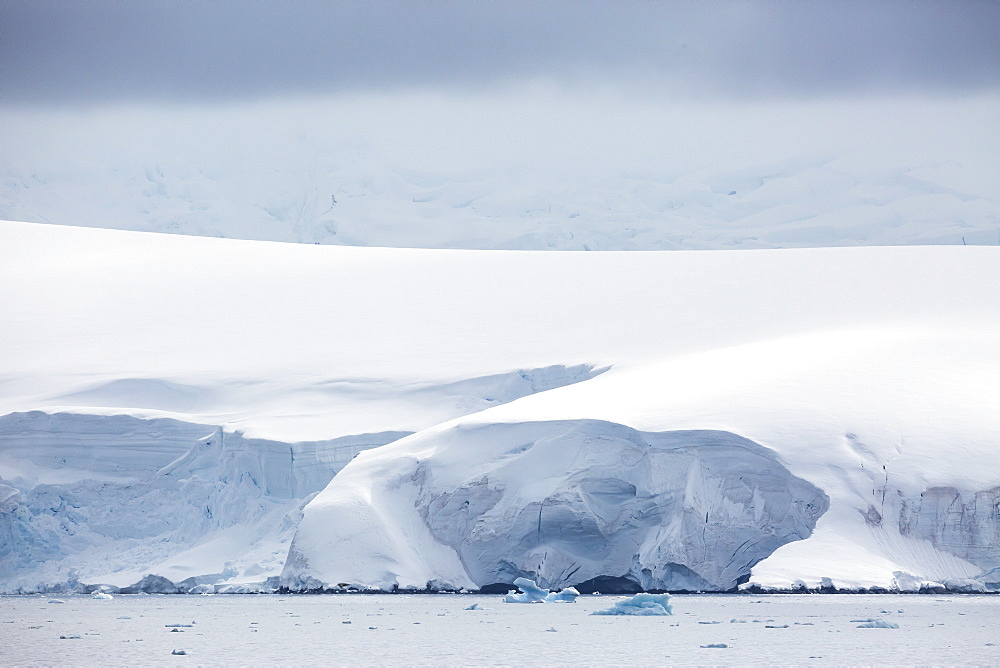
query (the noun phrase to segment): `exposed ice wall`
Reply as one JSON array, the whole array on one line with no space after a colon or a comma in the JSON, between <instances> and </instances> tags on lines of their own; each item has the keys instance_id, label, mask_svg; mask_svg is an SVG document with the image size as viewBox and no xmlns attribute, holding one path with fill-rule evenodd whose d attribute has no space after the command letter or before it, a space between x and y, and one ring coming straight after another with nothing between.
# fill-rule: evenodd
<instances>
[{"instance_id":1,"label":"exposed ice wall","mask_svg":"<svg viewBox=\"0 0 1000 668\"><path fill-rule=\"evenodd\" d=\"M355 463L307 508L282 578L287 585L343 582L379 588L474 584L480 587L527 577L546 587L567 587L601 578L606 587L619 589L730 590L748 577L751 567L784 543L806 538L829 504L824 492L789 473L766 448L731 433L714 431L645 433L609 422L582 420L456 427L431 435L418 435ZM458 559L436 559L392 545L421 546L423 530ZM373 490L362 499L348 492L363 475ZM356 559L357 552L369 555L372 561ZM397 537L387 546L382 535Z\"/></svg>"},{"instance_id":2,"label":"exposed ice wall","mask_svg":"<svg viewBox=\"0 0 1000 668\"><path fill-rule=\"evenodd\" d=\"M260 581L280 572L303 505L360 452L397 440L412 432L391 431L343 436L327 440L291 442L253 438L215 426L173 419L33 411L0 416L0 591L32 591L74 582L132 585L148 572L190 585L231 581ZM497 405L537 392L585 380L603 371L586 365L556 366L439 383L387 388L442 419ZM168 405L169 400L190 392L175 383L123 379L64 399L85 400L100 407L100 401L179 409L197 404Z\"/></svg>"},{"instance_id":3,"label":"exposed ice wall","mask_svg":"<svg viewBox=\"0 0 1000 668\"><path fill-rule=\"evenodd\" d=\"M210 426L163 419L144 420L123 416L32 413L0 417L0 586L5 591L21 589L29 591L69 581L102 582L124 587L151 571L175 581L208 576L213 581L243 577L262 579L279 571L303 503L359 452L406 436L405 432L359 435L319 442L287 443L250 439Z\"/></svg>"},{"instance_id":4,"label":"exposed ice wall","mask_svg":"<svg viewBox=\"0 0 1000 668\"><path fill-rule=\"evenodd\" d=\"M959 557L987 571L1000 568L1000 487L983 490L969 490L965 493L953 487L933 487L925 490L916 498L902 500L899 518L899 531L902 535L928 541L938 549Z\"/></svg>"}]
</instances>

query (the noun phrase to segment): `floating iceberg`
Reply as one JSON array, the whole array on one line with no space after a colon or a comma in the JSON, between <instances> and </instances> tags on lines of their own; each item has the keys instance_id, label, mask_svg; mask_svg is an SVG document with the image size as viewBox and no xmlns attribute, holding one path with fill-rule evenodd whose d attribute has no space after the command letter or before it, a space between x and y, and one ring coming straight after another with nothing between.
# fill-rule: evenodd
<instances>
[{"instance_id":1,"label":"floating iceberg","mask_svg":"<svg viewBox=\"0 0 1000 668\"><path fill-rule=\"evenodd\" d=\"M519 576L513 584L521 589L521 593L512 590L504 597L504 602L509 603L574 603L579 593L575 588L569 587L559 592L551 592L547 589L541 588L533 581Z\"/></svg>"},{"instance_id":2,"label":"floating iceberg","mask_svg":"<svg viewBox=\"0 0 1000 668\"><path fill-rule=\"evenodd\" d=\"M574 603L580 592L573 587L568 587L558 592L551 592L546 598L546 602L567 603Z\"/></svg>"},{"instance_id":3,"label":"floating iceberg","mask_svg":"<svg viewBox=\"0 0 1000 668\"><path fill-rule=\"evenodd\" d=\"M629 599L616 602L612 608L596 611L590 614L597 615L621 615L644 616L664 616L673 614L668 594L655 594L639 593Z\"/></svg>"},{"instance_id":4,"label":"floating iceberg","mask_svg":"<svg viewBox=\"0 0 1000 668\"><path fill-rule=\"evenodd\" d=\"M93 593L92 598L102 600L108 600L113 599L113 595L98 591Z\"/></svg>"},{"instance_id":5,"label":"floating iceberg","mask_svg":"<svg viewBox=\"0 0 1000 668\"><path fill-rule=\"evenodd\" d=\"M882 619L868 619L857 625L857 628L873 628L896 629L900 628L898 624L886 621Z\"/></svg>"}]
</instances>

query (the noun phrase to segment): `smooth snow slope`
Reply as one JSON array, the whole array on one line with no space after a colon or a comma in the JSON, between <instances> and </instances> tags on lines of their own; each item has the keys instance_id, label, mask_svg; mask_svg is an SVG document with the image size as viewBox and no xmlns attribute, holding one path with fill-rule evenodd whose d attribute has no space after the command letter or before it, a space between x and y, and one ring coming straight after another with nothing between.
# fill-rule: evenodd
<instances>
[{"instance_id":1,"label":"smooth snow slope","mask_svg":"<svg viewBox=\"0 0 1000 668\"><path fill-rule=\"evenodd\" d=\"M709 252L572 254L355 248L238 241L5 222L0 227L0 414L31 411L140 419L168 418L240 439L268 440L267 452L364 434L420 431L405 441L360 455L307 510L289 578L368 584L389 582L405 568L407 585L468 576L444 529L422 518L413 501L436 499L433 484L422 497L405 485L382 496L390 467L416 466L453 477L457 491L463 466L490 468L493 460L456 445L446 461L432 457L448 434L467 426L446 421L487 407L467 424L520 426L519 446L534 442L557 421L601 421L617 432L636 430L646 442L669 443L673 430L728 432L727 442L776 463L775 472L829 497L829 510L817 518L813 538L787 544L754 568L763 584L831 577L840 583L886 582L896 569L920 578L967 577L996 557L996 517L970 511L997 487L997 430L1000 250L983 247L916 247ZM206 519L168 525L156 537L193 531L187 548L203 550L185 562L147 534L131 538L148 550L127 563L109 563L113 549L100 538L56 552L77 559L80 581L125 584L146 565L184 566L189 576L265 577L281 565L273 550L291 536L307 485L273 487L255 478L241 491L222 482L257 469L291 475L274 457L247 459L243 446L202 458L196 434L177 468L158 461L125 481L147 515L171 504L150 499L181 498ZM128 509L121 495L105 502L95 492L109 467L76 467L48 457L26 458L19 449L37 437L22 429L16 443L4 436L1 475L24 522L5 525L16 529L58 526L75 501ZM375 563L373 545L337 519L344 503L367 504L368 490L379 492L377 534L402 537L407 553L386 551L388 577L343 568L345 559ZM285 537L242 536L203 548L220 528L195 501L218 484L235 491L227 507L259 509L227 516L229 537L259 522ZM708 468L693 480L709 510L720 507L710 482L735 491L725 469L717 476ZM544 477L558 488L569 472L510 467L511 477ZM524 494L504 498L512 512L547 497L526 482ZM771 525L731 504L726 507L758 528ZM976 535L956 556L937 548ZM946 487L958 489L960 505L948 500ZM327 549L350 540L351 554ZM279 512L270 502L285 497L290 505ZM396 452L412 452L414 459L388 459ZM107 511L94 505L82 522ZM883 463L890 482L877 483Z\"/></svg>"}]
</instances>

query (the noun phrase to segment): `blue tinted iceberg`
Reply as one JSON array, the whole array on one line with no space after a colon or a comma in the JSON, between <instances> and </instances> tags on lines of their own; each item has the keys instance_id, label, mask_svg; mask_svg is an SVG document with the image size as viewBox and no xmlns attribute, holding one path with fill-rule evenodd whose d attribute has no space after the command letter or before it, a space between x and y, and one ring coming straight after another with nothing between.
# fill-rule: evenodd
<instances>
[{"instance_id":1,"label":"blue tinted iceberg","mask_svg":"<svg viewBox=\"0 0 1000 668\"><path fill-rule=\"evenodd\" d=\"M552 592L547 595L546 602L567 603L574 603L580 592L573 587L568 587L558 592Z\"/></svg>"},{"instance_id":2,"label":"blue tinted iceberg","mask_svg":"<svg viewBox=\"0 0 1000 668\"><path fill-rule=\"evenodd\" d=\"M898 624L886 621L882 619L869 619L857 625L857 628L875 628L896 629L900 628Z\"/></svg>"},{"instance_id":3,"label":"blue tinted iceberg","mask_svg":"<svg viewBox=\"0 0 1000 668\"><path fill-rule=\"evenodd\" d=\"M616 602L612 608L593 612L592 615L623 615L646 616L661 616L672 615L672 608L669 602L669 594L655 594L639 593L629 599Z\"/></svg>"},{"instance_id":4,"label":"blue tinted iceberg","mask_svg":"<svg viewBox=\"0 0 1000 668\"><path fill-rule=\"evenodd\" d=\"M569 587L559 592L553 592L537 586L535 582L526 578L520 577L513 582L522 592L511 591L504 597L504 602L509 603L570 603L574 602L579 593L575 588Z\"/></svg>"}]
</instances>

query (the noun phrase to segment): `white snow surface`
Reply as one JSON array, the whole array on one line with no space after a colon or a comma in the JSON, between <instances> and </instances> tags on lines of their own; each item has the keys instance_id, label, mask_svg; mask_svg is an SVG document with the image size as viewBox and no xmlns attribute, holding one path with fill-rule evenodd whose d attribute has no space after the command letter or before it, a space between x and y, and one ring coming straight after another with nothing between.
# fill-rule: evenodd
<instances>
[{"instance_id":1,"label":"white snow surface","mask_svg":"<svg viewBox=\"0 0 1000 668\"><path fill-rule=\"evenodd\" d=\"M935 246L722 251L568 253L394 249L284 244L0 222L0 416L27 427L0 432L1 549L25 545L45 553L39 570L3 575L5 590L72 580L127 586L147 573L223 582L259 580L282 571L286 583L399 587L486 585L451 541L461 514L434 513L482 481L496 512L509 519L562 493L568 526L584 526L585 518L565 495L582 490L578 474L592 455L623 487L589 490L614 506L625 496L654 498L656 521L638 526L595 506L588 513L624 530L606 534L608 564L628 561L615 535L647 541L638 563L666 552L670 531L689 531L695 509L706 509L721 546L729 545L725 517L750 532L781 525L784 538L747 556L752 582L764 587L919 587L921 583L983 584L983 573L999 566L996 504L1000 486L1000 248ZM572 568L601 562L594 555L576 556L557 544L506 545L497 554L547 588L573 585ZM708 549L693 570L649 575L659 582L730 583L738 578ZM336 439L358 452L362 434L411 435L360 454L299 514L303 504L340 468ZM809 494L829 500L825 512L782 513L775 504L798 503ZM642 487L642 467L667 462L670 488ZM43 536L61 526L75 530L72 546ZM734 487L731 468L745 465L754 483ZM671 529L664 495L670 495L683 521ZM51 418L66 425L43 438L36 425ZM93 524L99 514L104 524L137 528L134 537ZM94 455L61 462L59 446ZM743 453L716 462L710 444ZM201 497L225 500L208 518ZM582 456L594 442L613 445ZM192 507L174 522L177 504ZM669 553L680 566L691 556Z\"/></svg>"}]
</instances>

